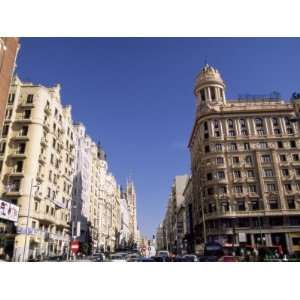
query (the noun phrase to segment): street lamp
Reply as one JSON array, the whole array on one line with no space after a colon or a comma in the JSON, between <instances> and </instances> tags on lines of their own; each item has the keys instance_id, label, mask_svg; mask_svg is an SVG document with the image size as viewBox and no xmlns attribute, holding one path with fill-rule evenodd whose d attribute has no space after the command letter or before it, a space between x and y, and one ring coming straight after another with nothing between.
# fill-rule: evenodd
<instances>
[{"instance_id":1,"label":"street lamp","mask_svg":"<svg viewBox=\"0 0 300 300\"><path fill-rule=\"evenodd\" d=\"M34 187L35 187L39 188L40 184L33 185L33 179L32 177L30 188L29 201L28 205L27 218L26 224L25 241L24 243L23 254L22 260L24 263L25 259L25 255L27 243L28 233L28 229L30 214L31 203L32 191Z\"/></svg>"}]
</instances>

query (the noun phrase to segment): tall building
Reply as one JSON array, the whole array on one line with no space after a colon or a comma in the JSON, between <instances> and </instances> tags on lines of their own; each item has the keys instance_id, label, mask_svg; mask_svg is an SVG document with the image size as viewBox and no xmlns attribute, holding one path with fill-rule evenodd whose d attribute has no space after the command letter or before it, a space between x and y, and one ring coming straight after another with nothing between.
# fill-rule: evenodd
<instances>
[{"instance_id":1,"label":"tall building","mask_svg":"<svg viewBox=\"0 0 300 300\"><path fill-rule=\"evenodd\" d=\"M86 133L86 128L81 122L73 125L74 130L76 155L75 166L75 172L73 182L72 217L72 221L73 237L78 238L79 241L86 244L90 249L92 246L91 235L89 226L90 216L90 195L92 178L92 140Z\"/></svg>"},{"instance_id":2,"label":"tall building","mask_svg":"<svg viewBox=\"0 0 300 300\"><path fill-rule=\"evenodd\" d=\"M128 180L126 187L126 192L125 190L127 202L129 210L129 224L130 238L130 242L133 244L137 244L138 240L137 233L137 217L136 198L136 194L134 184L132 180Z\"/></svg>"},{"instance_id":3,"label":"tall building","mask_svg":"<svg viewBox=\"0 0 300 300\"><path fill-rule=\"evenodd\" d=\"M195 215L195 241L198 246L204 241L214 240L224 243L245 243L255 245L281 245L285 251L292 252L299 249L300 231L300 144L299 125L292 120L299 117L300 100L286 101L278 99L278 95L262 99L251 99L227 100L225 94L225 84L219 71L206 64L196 79L194 91L196 99L196 117L189 143L191 158L193 196Z\"/></svg>"},{"instance_id":4,"label":"tall building","mask_svg":"<svg viewBox=\"0 0 300 300\"><path fill-rule=\"evenodd\" d=\"M122 189L121 188L120 199L120 215L121 219L120 234L120 248L124 249L128 247L130 236L129 223L130 217L129 213L130 214L128 205L127 201L126 196Z\"/></svg>"},{"instance_id":5,"label":"tall building","mask_svg":"<svg viewBox=\"0 0 300 300\"><path fill-rule=\"evenodd\" d=\"M1 198L19 206L19 216L16 229L16 234L12 233L9 238L14 238L14 253L9 253L16 261L27 260L29 256L59 254L68 252L69 234L70 209L72 194L72 180L74 172L73 164L74 160L74 139L71 112L71 107L62 105L60 95L60 86L49 87L23 82L16 77L12 83L10 90L0 146L0 190Z\"/></svg>"},{"instance_id":6,"label":"tall building","mask_svg":"<svg viewBox=\"0 0 300 300\"><path fill-rule=\"evenodd\" d=\"M15 37L0 37L0 128L2 128L7 101L11 82L15 66L16 59L19 48L19 39Z\"/></svg>"}]
</instances>

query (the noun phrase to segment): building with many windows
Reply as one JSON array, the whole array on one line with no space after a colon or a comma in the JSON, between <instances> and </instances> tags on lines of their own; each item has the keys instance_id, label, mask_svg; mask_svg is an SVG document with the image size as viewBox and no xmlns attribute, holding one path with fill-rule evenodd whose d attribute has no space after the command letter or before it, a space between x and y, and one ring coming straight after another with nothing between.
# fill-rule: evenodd
<instances>
[{"instance_id":1,"label":"building with many windows","mask_svg":"<svg viewBox=\"0 0 300 300\"><path fill-rule=\"evenodd\" d=\"M62 254L68 252L69 242L69 232L70 210L74 169L74 137L71 113L71 107L62 105L60 95L60 86L49 87L23 82L16 76L11 86L5 117L0 146L0 168L1 172L0 190L1 198L19 206L19 213L14 240L14 252L8 254L18 261L27 260L29 256Z\"/></svg>"},{"instance_id":2,"label":"building with many windows","mask_svg":"<svg viewBox=\"0 0 300 300\"><path fill-rule=\"evenodd\" d=\"M196 79L194 91L196 99L196 117L189 143L191 158L195 239L197 245L210 240L214 240L224 243L237 243L242 242L254 245L281 245L285 251L292 252L299 250L300 230L300 140L299 124L293 120L299 117L300 100L286 101L282 100L278 97L259 99L251 99L227 100L225 93L225 84L218 70L206 64Z\"/></svg>"}]
</instances>

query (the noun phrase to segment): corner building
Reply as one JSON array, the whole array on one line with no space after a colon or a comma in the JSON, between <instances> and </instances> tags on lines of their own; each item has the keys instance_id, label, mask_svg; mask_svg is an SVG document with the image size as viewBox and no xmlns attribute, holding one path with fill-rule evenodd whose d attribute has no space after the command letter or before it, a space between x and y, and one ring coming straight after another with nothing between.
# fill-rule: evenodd
<instances>
[{"instance_id":1,"label":"corner building","mask_svg":"<svg viewBox=\"0 0 300 300\"><path fill-rule=\"evenodd\" d=\"M191 158L192 179L195 222L195 244L199 245L204 242L214 240L223 243L233 243L243 242L254 245L281 245L285 251L291 253L299 250L300 232L300 145L299 125L294 119L299 117L300 107L300 100L286 101L279 99L227 100L225 94L225 84L218 70L206 64L196 79L194 92L196 99L196 117L189 143Z\"/></svg>"},{"instance_id":2,"label":"corner building","mask_svg":"<svg viewBox=\"0 0 300 300\"><path fill-rule=\"evenodd\" d=\"M56 255L60 255L68 252L69 242L69 232L70 210L72 195L72 183L74 171L74 148L71 112L71 107L62 105L60 97L60 86L48 87L22 82L17 76L11 84L0 145L0 168L1 174L0 189L1 199L19 206L19 217L16 226L13 251L10 255L15 261L25 261L30 257Z\"/></svg>"}]
</instances>

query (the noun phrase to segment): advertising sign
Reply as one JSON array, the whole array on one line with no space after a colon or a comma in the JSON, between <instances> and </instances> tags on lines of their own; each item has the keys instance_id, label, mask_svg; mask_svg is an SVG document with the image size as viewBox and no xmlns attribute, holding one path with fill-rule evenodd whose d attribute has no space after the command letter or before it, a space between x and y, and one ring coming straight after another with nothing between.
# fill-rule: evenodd
<instances>
[{"instance_id":1,"label":"advertising sign","mask_svg":"<svg viewBox=\"0 0 300 300\"><path fill-rule=\"evenodd\" d=\"M19 207L6 201L0 200L0 218L8 220L15 222L17 222L18 219Z\"/></svg>"}]
</instances>

